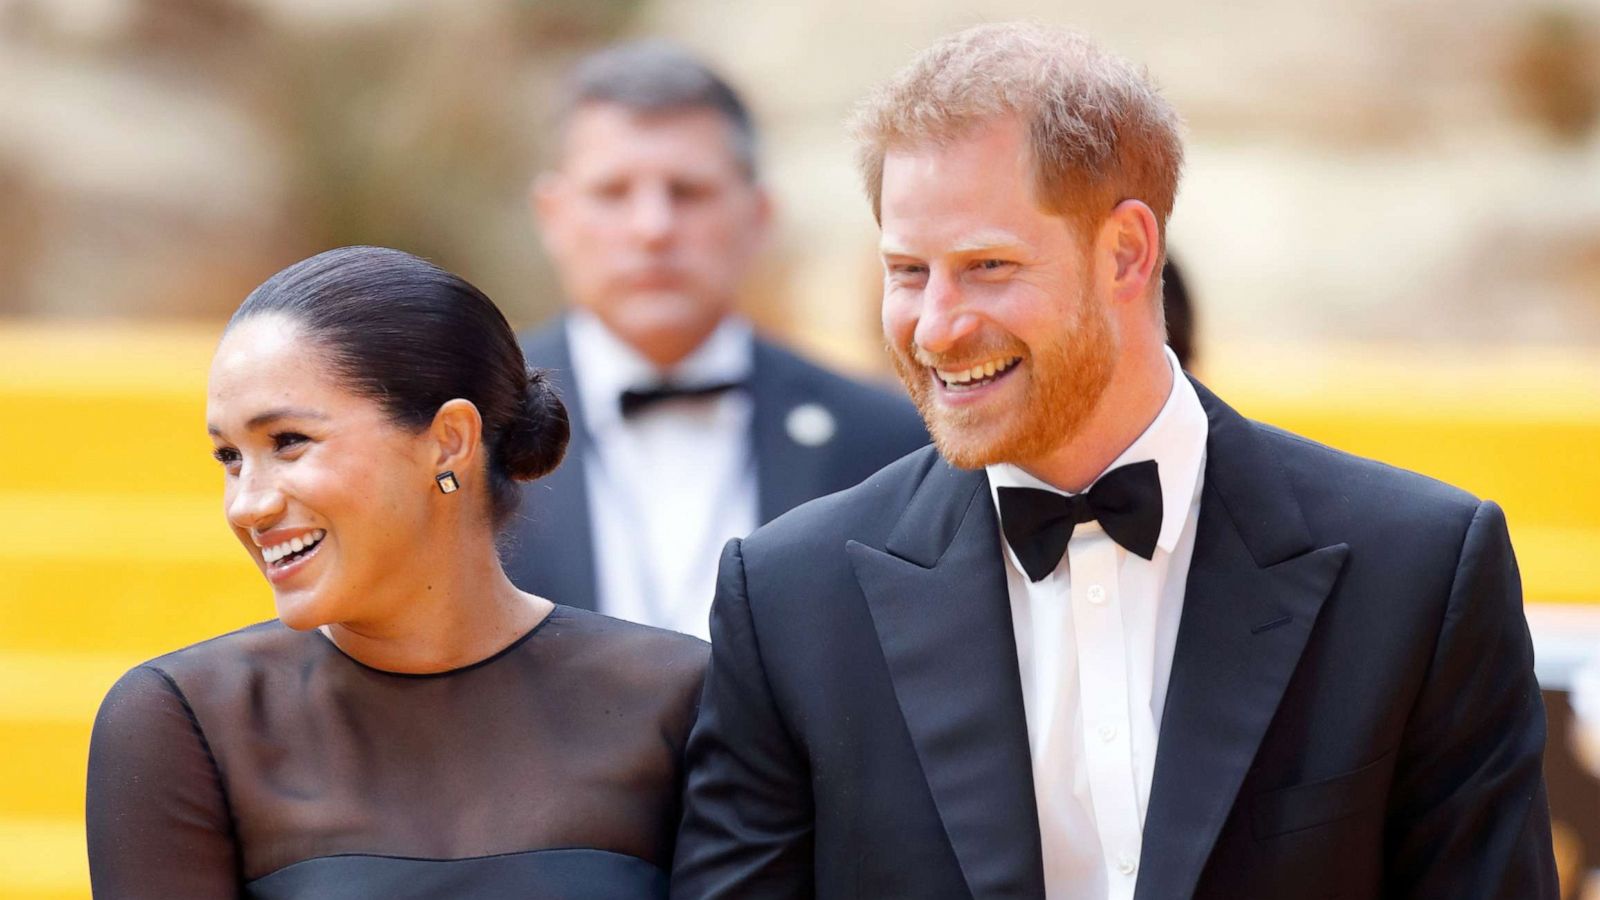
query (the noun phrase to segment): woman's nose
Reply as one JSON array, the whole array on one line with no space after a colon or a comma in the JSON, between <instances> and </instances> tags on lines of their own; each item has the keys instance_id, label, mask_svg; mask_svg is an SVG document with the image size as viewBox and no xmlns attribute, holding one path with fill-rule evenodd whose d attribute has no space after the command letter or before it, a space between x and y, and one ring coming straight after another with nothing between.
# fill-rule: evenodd
<instances>
[{"instance_id":1,"label":"woman's nose","mask_svg":"<svg viewBox=\"0 0 1600 900\"><path fill-rule=\"evenodd\" d=\"M226 515L231 525L238 528L259 531L269 530L281 517L284 510L284 493L266 473L252 473L247 469L242 471L226 501Z\"/></svg>"}]
</instances>

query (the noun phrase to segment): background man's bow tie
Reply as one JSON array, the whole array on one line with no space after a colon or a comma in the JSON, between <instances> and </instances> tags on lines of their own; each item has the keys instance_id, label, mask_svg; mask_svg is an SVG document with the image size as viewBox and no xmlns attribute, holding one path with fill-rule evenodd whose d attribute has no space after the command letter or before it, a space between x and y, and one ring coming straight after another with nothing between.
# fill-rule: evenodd
<instances>
[{"instance_id":1,"label":"background man's bow tie","mask_svg":"<svg viewBox=\"0 0 1600 900\"><path fill-rule=\"evenodd\" d=\"M623 391L620 397L620 409L623 418L630 418L665 401L676 399L710 398L745 386L741 380L688 386L672 384L663 384L647 388L631 388Z\"/></svg>"}]
</instances>

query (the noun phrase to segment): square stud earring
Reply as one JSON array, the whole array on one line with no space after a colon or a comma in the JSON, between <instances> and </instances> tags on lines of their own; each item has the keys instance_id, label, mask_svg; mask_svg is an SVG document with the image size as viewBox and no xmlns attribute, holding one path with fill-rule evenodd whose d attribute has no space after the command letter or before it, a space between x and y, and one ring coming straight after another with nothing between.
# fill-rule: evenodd
<instances>
[{"instance_id":1,"label":"square stud earring","mask_svg":"<svg viewBox=\"0 0 1600 900\"><path fill-rule=\"evenodd\" d=\"M453 471L448 470L436 476L436 481L441 492L447 494L456 492L459 488L459 484Z\"/></svg>"}]
</instances>

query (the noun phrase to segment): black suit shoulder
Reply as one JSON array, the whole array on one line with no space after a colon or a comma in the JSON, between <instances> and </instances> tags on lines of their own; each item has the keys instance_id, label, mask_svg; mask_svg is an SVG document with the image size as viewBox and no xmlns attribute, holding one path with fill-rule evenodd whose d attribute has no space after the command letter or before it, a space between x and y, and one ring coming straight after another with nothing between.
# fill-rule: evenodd
<instances>
[{"instance_id":1,"label":"black suit shoulder","mask_svg":"<svg viewBox=\"0 0 1600 900\"><path fill-rule=\"evenodd\" d=\"M1325 543L1346 540L1401 546L1437 538L1447 545L1456 548L1483 501L1463 489L1412 471L1343 451L1269 425L1251 423L1282 464L1306 515L1311 534Z\"/></svg>"},{"instance_id":2,"label":"black suit shoulder","mask_svg":"<svg viewBox=\"0 0 1600 900\"><path fill-rule=\"evenodd\" d=\"M1268 424L1252 422L1256 430L1274 447L1301 487L1332 483L1344 488L1355 500L1369 502L1384 500L1391 505L1396 498L1411 501L1429 508L1474 508L1481 500L1465 490L1420 473L1337 449L1305 437Z\"/></svg>"},{"instance_id":3,"label":"black suit shoulder","mask_svg":"<svg viewBox=\"0 0 1600 900\"><path fill-rule=\"evenodd\" d=\"M845 544L850 541L880 545L895 525L932 468L947 465L930 444L903 456L852 487L816 499L799 506L753 532L743 542L742 551L747 563L753 556L764 563L792 561L795 565L812 564L824 558L836 557L843 561Z\"/></svg>"}]
</instances>

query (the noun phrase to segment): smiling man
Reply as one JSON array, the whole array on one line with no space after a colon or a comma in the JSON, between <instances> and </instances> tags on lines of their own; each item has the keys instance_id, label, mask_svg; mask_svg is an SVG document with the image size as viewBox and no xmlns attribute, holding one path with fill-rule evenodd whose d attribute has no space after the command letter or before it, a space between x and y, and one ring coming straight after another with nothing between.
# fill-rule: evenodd
<instances>
[{"instance_id":1,"label":"smiling man","mask_svg":"<svg viewBox=\"0 0 1600 900\"><path fill-rule=\"evenodd\" d=\"M1545 729L1514 560L1500 509L1453 488L1250 422L1182 372L1165 342L1159 276L1182 157L1178 117L1138 69L1073 32L1032 25L989 25L965 31L932 47L865 102L856 120L867 190L882 228L884 329L895 365L933 434L935 447L893 464L854 489L805 506L725 549L712 618L713 655L700 717L689 744L690 779L673 880L674 897L983 898L1555 898L1541 758Z\"/></svg>"}]
</instances>

